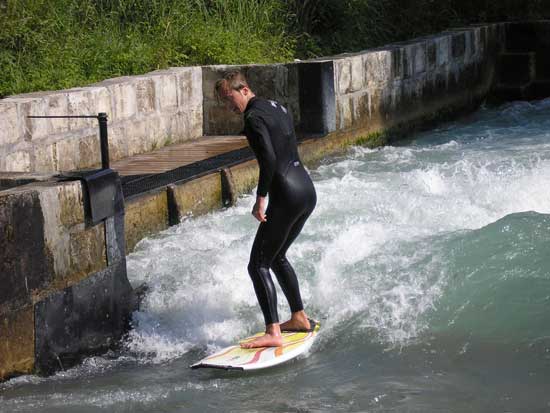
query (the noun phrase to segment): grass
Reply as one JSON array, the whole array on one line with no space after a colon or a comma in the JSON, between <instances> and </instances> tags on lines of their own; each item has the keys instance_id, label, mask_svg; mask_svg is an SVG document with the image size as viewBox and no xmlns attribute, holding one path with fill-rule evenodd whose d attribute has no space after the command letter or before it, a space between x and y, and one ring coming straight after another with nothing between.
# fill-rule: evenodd
<instances>
[{"instance_id":1,"label":"grass","mask_svg":"<svg viewBox=\"0 0 550 413\"><path fill-rule=\"evenodd\" d=\"M550 16L550 2L546 0L240 0L0 0L0 97L38 90L53 90L85 85L117 76L139 74L168 67L213 64L237 64L282 62L363 49L439 31L449 27L484 21L497 21Z\"/></svg>"},{"instance_id":2,"label":"grass","mask_svg":"<svg viewBox=\"0 0 550 413\"><path fill-rule=\"evenodd\" d=\"M167 67L227 63L265 63L291 60L294 55L294 44L291 36L287 36L285 15L281 3L274 0L19 0L0 1L0 68L0 96L37 90L60 89L91 83L112 77L142 73Z\"/></svg>"}]
</instances>

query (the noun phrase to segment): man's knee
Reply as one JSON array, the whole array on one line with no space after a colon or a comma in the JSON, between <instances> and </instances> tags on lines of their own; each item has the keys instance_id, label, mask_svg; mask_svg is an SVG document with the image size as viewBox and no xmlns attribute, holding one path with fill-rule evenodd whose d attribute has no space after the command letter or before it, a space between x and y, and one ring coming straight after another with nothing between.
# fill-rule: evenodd
<instances>
[{"instance_id":1,"label":"man's knee","mask_svg":"<svg viewBox=\"0 0 550 413\"><path fill-rule=\"evenodd\" d=\"M289 264L285 254L280 254L276 256L272 262L271 267L272 268L278 268L283 267Z\"/></svg>"},{"instance_id":2,"label":"man's knee","mask_svg":"<svg viewBox=\"0 0 550 413\"><path fill-rule=\"evenodd\" d=\"M258 277L261 272L266 270L269 271L269 266L265 265L263 265L260 263L251 260L248 265L247 268L249 274L251 278L255 278Z\"/></svg>"}]
</instances>

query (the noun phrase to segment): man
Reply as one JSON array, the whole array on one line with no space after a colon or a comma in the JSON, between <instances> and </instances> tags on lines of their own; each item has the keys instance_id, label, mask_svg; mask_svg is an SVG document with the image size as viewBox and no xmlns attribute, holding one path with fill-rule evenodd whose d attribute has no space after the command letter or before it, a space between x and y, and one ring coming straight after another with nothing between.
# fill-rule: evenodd
<instances>
[{"instance_id":1,"label":"man","mask_svg":"<svg viewBox=\"0 0 550 413\"><path fill-rule=\"evenodd\" d=\"M287 109L277 102L256 97L249 87L243 74L237 71L228 73L216 82L215 93L233 113L244 114L245 132L248 141L258 161L260 170L256 202L251 213L260 223L252 248L248 269L265 320L266 330L264 335L252 341L241 345L244 348L282 346L281 331L304 331L313 327L304 311L296 275L285 255L289 247L299 234L303 226L315 207L316 201L316 193L312 182L299 157L293 123ZM271 267L291 307L291 319L281 324L278 319L276 290L269 271ZM269 192L269 206L266 197Z\"/></svg>"}]
</instances>

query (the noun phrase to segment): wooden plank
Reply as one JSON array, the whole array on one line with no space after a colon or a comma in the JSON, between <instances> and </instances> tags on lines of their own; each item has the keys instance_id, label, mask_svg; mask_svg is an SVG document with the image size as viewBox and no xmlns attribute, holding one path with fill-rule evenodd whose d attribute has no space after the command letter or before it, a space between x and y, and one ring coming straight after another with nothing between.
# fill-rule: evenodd
<instances>
[{"instance_id":1,"label":"wooden plank","mask_svg":"<svg viewBox=\"0 0 550 413\"><path fill-rule=\"evenodd\" d=\"M111 163L111 168L119 172L120 175L125 176L141 174L160 173L167 171L234 150L248 146L245 136L208 136L189 142L167 146L152 152L137 155L119 160Z\"/></svg>"}]
</instances>

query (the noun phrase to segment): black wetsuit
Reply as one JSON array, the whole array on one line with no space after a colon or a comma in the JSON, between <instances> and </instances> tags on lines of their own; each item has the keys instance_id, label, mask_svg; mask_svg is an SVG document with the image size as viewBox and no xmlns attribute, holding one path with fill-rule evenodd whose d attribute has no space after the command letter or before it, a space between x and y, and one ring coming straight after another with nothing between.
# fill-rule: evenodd
<instances>
[{"instance_id":1,"label":"black wetsuit","mask_svg":"<svg viewBox=\"0 0 550 413\"><path fill-rule=\"evenodd\" d=\"M260 223L252 248L248 270L253 282L254 288L267 325L278 322L276 290L269 272L270 267L275 274L293 312L303 310L297 277L285 255L289 247L299 234L316 203L316 193L312 182L299 157L293 123L286 108L274 101L254 97L249 101L244 113L245 125L245 132L247 139L257 158L260 171L257 194L265 197L269 192L269 202L266 212L266 222Z\"/></svg>"}]
</instances>

